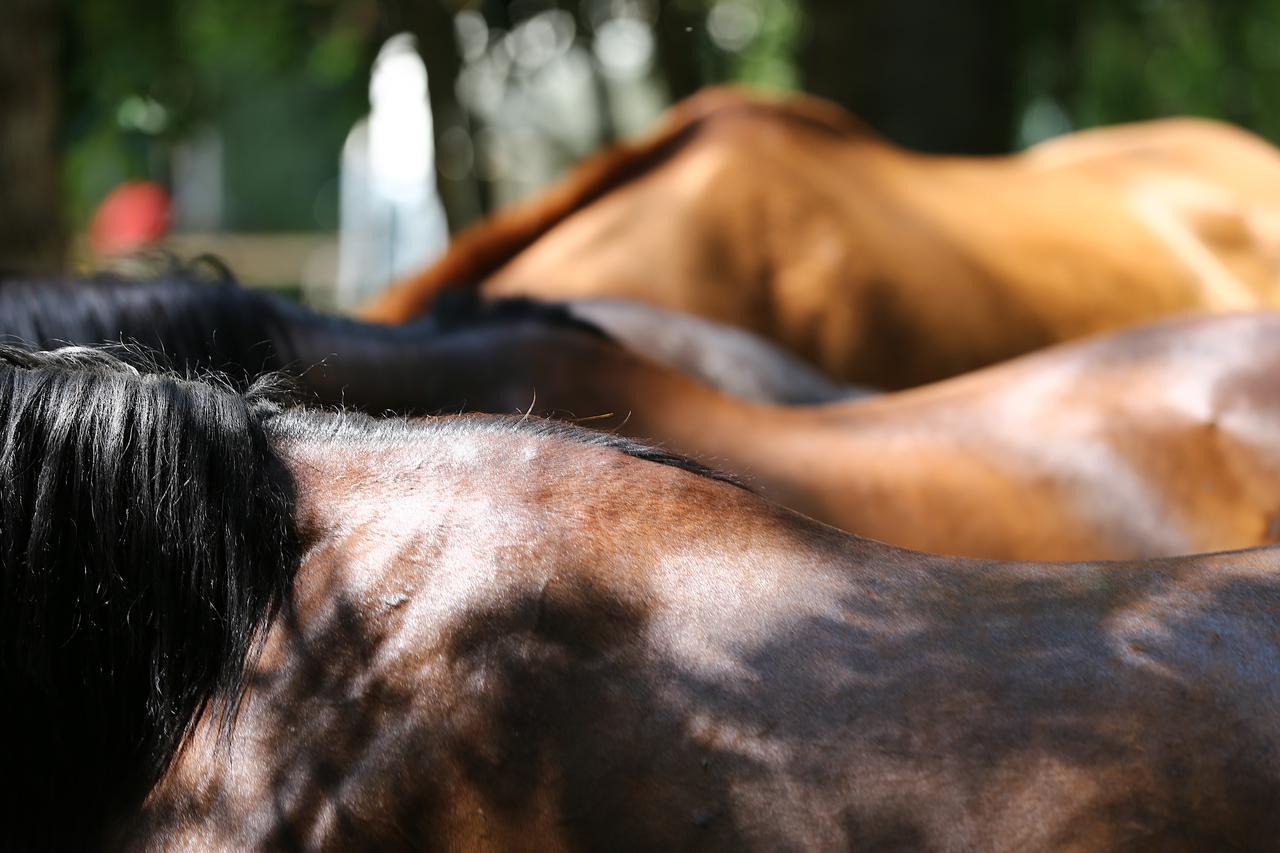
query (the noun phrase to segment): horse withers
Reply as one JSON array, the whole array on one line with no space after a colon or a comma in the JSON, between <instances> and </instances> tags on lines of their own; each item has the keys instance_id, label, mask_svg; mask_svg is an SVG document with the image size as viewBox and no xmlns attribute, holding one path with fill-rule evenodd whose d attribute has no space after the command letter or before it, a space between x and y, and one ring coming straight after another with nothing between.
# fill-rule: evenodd
<instances>
[{"instance_id":1,"label":"horse withers","mask_svg":"<svg viewBox=\"0 0 1280 853\"><path fill-rule=\"evenodd\" d=\"M14 841L152 849L782 849L1188 850L1265 849L1280 833L1280 688L1272 674L1280 649L1280 549L1130 563L1054 564L981 562L916 554L852 537L775 506L701 468L626 441L532 419L462 416L407 423L279 408L258 387L246 394L127 367L100 353L0 351L0 436L4 683L12 778L2 830Z\"/></svg>"}]
</instances>

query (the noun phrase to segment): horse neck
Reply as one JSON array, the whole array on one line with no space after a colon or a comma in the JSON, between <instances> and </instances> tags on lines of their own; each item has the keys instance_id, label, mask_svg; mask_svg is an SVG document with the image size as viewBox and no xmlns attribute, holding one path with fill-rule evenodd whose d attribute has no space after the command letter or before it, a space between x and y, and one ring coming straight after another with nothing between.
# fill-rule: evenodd
<instances>
[{"instance_id":1,"label":"horse neck","mask_svg":"<svg viewBox=\"0 0 1280 853\"><path fill-rule=\"evenodd\" d=\"M543 341L530 340L510 366L513 371L523 368L520 380L528 397L517 401L539 413L567 417L592 428L621 433L684 453L714 465L722 453L721 438L737 430L765 429L773 409L755 405L718 391L677 370L613 343L573 332Z\"/></svg>"},{"instance_id":2,"label":"horse neck","mask_svg":"<svg viewBox=\"0 0 1280 853\"><path fill-rule=\"evenodd\" d=\"M883 495L893 493L889 485L909 472L911 448L886 439L875 418L866 415L861 401L814 406L752 406L749 417L719 437L719 456L764 497L855 533L863 532L883 505Z\"/></svg>"},{"instance_id":3,"label":"horse neck","mask_svg":"<svg viewBox=\"0 0 1280 853\"><path fill-rule=\"evenodd\" d=\"M848 502L861 505L858 493L874 494L878 482L892 470L870 433L859 428L861 410L854 403L818 407L791 407L754 403L719 392L675 370L608 343L580 339L547 351L544 364L530 359L528 384L539 393L528 401L539 413L574 413L588 426L617 432L664 446L740 476L748 486L770 499L833 523L823 506ZM871 475L866 478L847 475L848 466ZM557 379L565 380L565 387L556 386Z\"/></svg>"},{"instance_id":4,"label":"horse neck","mask_svg":"<svg viewBox=\"0 0 1280 853\"><path fill-rule=\"evenodd\" d=\"M297 309L289 322L289 371L296 375L303 391L311 401L327 406L344 406L376 414L389 411L401 414L427 411L430 398L429 378L437 373L441 360L439 349L434 342L437 332L423 324L400 327L392 327Z\"/></svg>"},{"instance_id":5,"label":"horse neck","mask_svg":"<svg viewBox=\"0 0 1280 853\"><path fill-rule=\"evenodd\" d=\"M415 495L415 485L457 488L465 496L465 485L442 475L445 465L431 465L449 455L427 432L396 421L361 439L342 436L347 416L285 412L270 421L272 441L292 480L295 497L294 514L302 556L287 602L268 629L263 646L246 678L249 686L228 738L206 716L139 810L120 816L110 830L112 846L118 849L242 849L277 846L307 830L312 798L327 790L325 774L336 772L312 759L319 754L353 757L374 746L360 738L369 713L378 713L377 732L398 732L413 703L383 707L360 685L383 685L387 675L371 662L372 651L393 631L410 593L428 599L431 564L417 565L403 558L416 534L432 535L434 515L420 512L408 523L399 523L395 501ZM358 779L363 762L352 760L345 772ZM290 794L282 799L275 785L288 778ZM430 463L414 473L415 461Z\"/></svg>"},{"instance_id":6,"label":"horse neck","mask_svg":"<svg viewBox=\"0 0 1280 853\"><path fill-rule=\"evenodd\" d=\"M505 336L484 353L490 374L499 379L473 383L467 391L467 405L483 411L531 410L539 414L566 417L592 428L619 433L671 449L742 476L748 485L770 499L833 522L822 509L823 504L844 504L843 494L859 505L858 492L874 495L878 483L890 477L895 464L883 457L881 442L873 439L870 422L863 430L861 409L854 403L815 407L787 407L752 403L717 391L673 369L618 346L577 333L554 335L537 331L522 341L518 335ZM849 468L868 476L848 476Z\"/></svg>"},{"instance_id":7,"label":"horse neck","mask_svg":"<svg viewBox=\"0 0 1280 853\"><path fill-rule=\"evenodd\" d=\"M460 736L480 736L506 720L488 699L514 696L500 666L482 685L464 674L468 660L514 641L521 644L546 621L575 668L579 653L594 661L602 646L639 654L652 599L646 595L665 575L652 569L726 535L719 521L748 526L761 537L787 536L787 553L822 558L818 543L840 553L845 539L807 526L738 490L673 468L627 458L616 451L487 418L434 419L421 425L289 414L279 421L277 449L294 479L297 519L306 555L292 588L291 604L272 627L228 748L219 752L209 729L202 730L124 834L129 846L149 849L148 839L162 839L169 846L259 847L283 837L327 847L325 833L354 832L343 820L324 819L357 791L361 807L348 812L369 844L391 847L424 830L443 838L476 837L474 824L455 834L447 821L465 820L448 808L437 816L425 809L467 799L475 780L456 725L478 724ZM773 561L730 556L712 563L772 572ZM344 434L344 419L363 426L357 435ZM560 678L562 653L548 677ZM407 833L383 840L376 832Z\"/></svg>"},{"instance_id":8,"label":"horse neck","mask_svg":"<svg viewBox=\"0 0 1280 853\"><path fill-rule=\"evenodd\" d=\"M251 848L280 846L278 840L344 830L321 819L324 809L311 804L332 798L334 773L341 774L343 790L369 791L367 801L395 812L444 775L436 728L425 721L424 700L451 686L436 662L451 650L450 626L490 588L502 583L505 572L492 572L496 553L520 567L505 578L524 584L558 568L532 557L546 547L546 530L557 530L556 515L527 496L544 485L549 495L565 494L563 454L544 439L504 429L467 428L479 418L372 422L357 416L288 412L271 422L275 445L291 476L296 497L295 515L304 557L294 579L289 602L272 626L249 679L251 686L225 745L214 728L203 724L139 813L128 817L115 830L123 848L180 847ZM437 772L387 776L384 765L412 757L411 764L437 767ZM546 463L545 476L529 477L527 467ZM536 522L523 528L519 520L527 512Z\"/></svg>"},{"instance_id":9,"label":"horse neck","mask_svg":"<svg viewBox=\"0 0 1280 853\"><path fill-rule=\"evenodd\" d=\"M325 403L340 403L374 413L427 414L465 410L501 414L532 413L587 420L587 426L615 426L633 412L636 417L653 408L650 394L676 400L666 388L645 384L645 371L629 370L638 358L582 330L534 319L484 323L443 332L427 324L393 327L350 323L317 333L306 346L310 354L299 362L316 365L303 374L305 386Z\"/></svg>"},{"instance_id":10,"label":"horse neck","mask_svg":"<svg viewBox=\"0 0 1280 853\"><path fill-rule=\"evenodd\" d=\"M781 406L751 403L723 395L674 374L656 380L652 373L647 384L634 383L647 391L643 399L635 395L636 413L619 426L623 433L655 441L732 472L763 497L854 533L901 542L907 540L886 536L887 526L906 515L898 495L912 492L909 484L926 482L932 473L926 460L936 463L950 454L947 431L928 428L930 419L895 403L896 394L817 406Z\"/></svg>"}]
</instances>

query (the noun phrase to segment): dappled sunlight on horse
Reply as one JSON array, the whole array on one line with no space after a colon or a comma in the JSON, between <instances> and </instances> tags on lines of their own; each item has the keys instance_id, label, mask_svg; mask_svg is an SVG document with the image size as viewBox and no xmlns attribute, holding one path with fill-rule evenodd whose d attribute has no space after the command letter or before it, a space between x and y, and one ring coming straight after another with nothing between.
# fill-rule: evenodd
<instances>
[{"instance_id":1,"label":"dappled sunlight on horse","mask_svg":"<svg viewBox=\"0 0 1280 853\"><path fill-rule=\"evenodd\" d=\"M4 800L9 838L146 849L375 848L564 849L920 847L1114 849L1216 849L1264 846L1280 832L1275 613L1280 605L1280 551L1273 549L1132 563L1054 564L983 562L923 555L848 536L773 505L696 465L625 440L534 419L464 416L409 423L278 408L267 399L135 369L88 350L32 353L3 350L0 460L33 466L6 494L0 553L15 619L4 620L5 688L5 722L20 734L13 757L26 782ZM228 594L241 618L225 624L192 602L190 584ZM157 498L176 475L185 478L183 499L164 510L165 540L148 539ZM55 550L28 539L53 515L76 530L99 529L99 537L63 537ZM251 549L212 550L205 530L222 526L229 537L273 530ZM130 731L187 733L180 741L148 738L135 753ZM37 632L27 626L37 600L55 617ZM134 624L153 626L129 645L116 642ZM208 670L187 666L194 655L214 655ZM175 636L184 655L159 654Z\"/></svg>"}]
</instances>

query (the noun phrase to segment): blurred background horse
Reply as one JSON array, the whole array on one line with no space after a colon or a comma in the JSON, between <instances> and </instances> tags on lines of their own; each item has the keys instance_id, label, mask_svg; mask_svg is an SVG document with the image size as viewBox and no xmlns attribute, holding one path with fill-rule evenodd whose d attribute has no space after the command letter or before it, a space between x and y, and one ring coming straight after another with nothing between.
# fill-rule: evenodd
<instances>
[{"instance_id":1,"label":"blurred background horse","mask_svg":"<svg viewBox=\"0 0 1280 853\"><path fill-rule=\"evenodd\" d=\"M777 407L735 399L602 340L573 331L513 326L479 353L462 345L466 337L439 340L430 390L436 408L505 412L526 411L571 419L668 447L734 472L763 496L851 532L930 552L1011 559L1133 558L1254 546L1280 541L1280 314L1270 312L1181 319L1060 347L919 389L815 407ZM478 372L461 367L474 354Z\"/></svg>"},{"instance_id":2,"label":"blurred background horse","mask_svg":"<svg viewBox=\"0 0 1280 853\"><path fill-rule=\"evenodd\" d=\"M1003 159L958 159L910 154L883 141L833 105L794 97L779 103L733 92L709 91L676 107L664 128L648 141L600 155L553 191L462 235L438 265L388 291L360 311L367 318L398 323L413 317L445 286L481 286L490 294L568 298L616 296L648 301L761 333L846 381L890 388L940 379L1065 340L1178 312L1280 306L1280 151L1238 129L1201 122L1171 122L1110 129Z\"/></svg>"}]
</instances>

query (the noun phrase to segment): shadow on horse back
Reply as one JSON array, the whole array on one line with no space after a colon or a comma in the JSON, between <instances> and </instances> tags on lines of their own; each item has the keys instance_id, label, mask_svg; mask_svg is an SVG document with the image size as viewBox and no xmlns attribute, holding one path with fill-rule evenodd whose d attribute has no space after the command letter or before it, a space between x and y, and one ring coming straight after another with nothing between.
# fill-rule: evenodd
<instances>
[{"instance_id":1,"label":"shadow on horse back","mask_svg":"<svg viewBox=\"0 0 1280 853\"><path fill-rule=\"evenodd\" d=\"M1280 835L1280 686L1275 681L1280 555L1275 549L1133 563L1055 564L981 562L921 555L849 536L776 507L706 471L626 441L536 420L464 416L409 423L283 409L260 396L131 369L98 352L32 353L0 353L0 461L6 481L0 537L4 584L3 673L13 778L3 829L15 841L156 848L789 849L1262 849Z\"/></svg>"}]
</instances>

